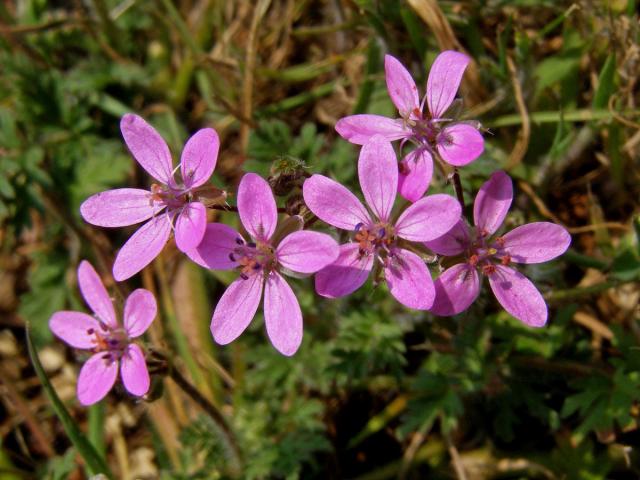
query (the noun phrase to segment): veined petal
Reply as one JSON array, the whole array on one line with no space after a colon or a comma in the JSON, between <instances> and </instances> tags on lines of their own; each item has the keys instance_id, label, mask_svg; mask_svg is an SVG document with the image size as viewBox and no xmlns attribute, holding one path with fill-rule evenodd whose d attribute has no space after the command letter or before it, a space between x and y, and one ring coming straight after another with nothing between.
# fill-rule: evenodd
<instances>
[{"instance_id":1,"label":"veined petal","mask_svg":"<svg viewBox=\"0 0 640 480\"><path fill-rule=\"evenodd\" d=\"M474 206L474 223L481 233L492 234L496 232L503 222L509 210L513 197L513 188L511 179L504 171L498 171L493 173L488 181L483 184L478 193L475 199Z\"/></svg>"},{"instance_id":2,"label":"veined petal","mask_svg":"<svg viewBox=\"0 0 640 480\"><path fill-rule=\"evenodd\" d=\"M396 223L396 231L398 236L407 240L412 241L426 242L440 237L451 229L458 221L461 215L461 208L457 200L450 195L442 194L437 194L422 198L406 209L398 219Z\"/></svg>"},{"instance_id":3,"label":"veined petal","mask_svg":"<svg viewBox=\"0 0 640 480\"><path fill-rule=\"evenodd\" d=\"M281 275L276 272L272 272L267 279L265 288L264 309L265 322L268 335L274 347L283 355L290 356L297 351L301 343L303 332L302 314L296 297L291 288Z\"/></svg>"},{"instance_id":4,"label":"veined petal","mask_svg":"<svg viewBox=\"0 0 640 480\"><path fill-rule=\"evenodd\" d=\"M469 229L465 221L461 218L454 226L453 228L443 235L433 240L425 242L424 243L427 247L437 254L447 256L454 256L464 252L471 244L471 239Z\"/></svg>"},{"instance_id":5,"label":"veined petal","mask_svg":"<svg viewBox=\"0 0 640 480\"><path fill-rule=\"evenodd\" d=\"M353 230L359 223L368 224L370 220L369 214L357 197L344 186L329 178L319 174L315 174L304 182L303 189L303 196L306 205L318 218L335 227L346 230Z\"/></svg>"},{"instance_id":6,"label":"veined petal","mask_svg":"<svg viewBox=\"0 0 640 480\"><path fill-rule=\"evenodd\" d=\"M91 264L87 261L83 259L78 268L78 284L83 297L88 305L99 318L107 325L114 327L118 326L112 301L99 276Z\"/></svg>"},{"instance_id":7,"label":"veined petal","mask_svg":"<svg viewBox=\"0 0 640 480\"><path fill-rule=\"evenodd\" d=\"M500 304L510 314L529 326L534 327L541 327L545 325L548 313L546 304L542 296L533 283L521 273L511 268L500 265L495 265L496 270L489 277L490 286Z\"/></svg>"},{"instance_id":8,"label":"veined petal","mask_svg":"<svg viewBox=\"0 0 640 480\"><path fill-rule=\"evenodd\" d=\"M478 296L480 291L480 278L475 268L465 263L461 263L453 266L443 272L435 281L435 288L436 294L434 303L430 311L436 315L443 316L449 316L456 315L466 310L475 300Z\"/></svg>"},{"instance_id":9,"label":"veined petal","mask_svg":"<svg viewBox=\"0 0 640 480\"><path fill-rule=\"evenodd\" d=\"M315 275L315 285L317 293L322 296L330 298L337 298L350 294L359 288L365 283L373 264L373 255L360 257L359 250L359 245L355 243L348 243L340 246L339 255L335 262L321 270Z\"/></svg>"},{"instance_id":10,"label":"veined petal","mask_svg":"<svg viewBox=\"0 0 640 480\"><path fill-rule=\"evenodd\" d=\"M127 279L139 272L151 262L162 250L170 235L172 218L172 214L163 214L153 218L137 230L121 248L116 257L113 268L113 274L116 281L122 281Z\"/></svg>"},{"instance_id":11,"label":"veined petal","mask_svg":"<svg viewBox=\"0 0 640 480\"><path fill-rule=\"evenodd\" d=\"M484 139L478 130L470 125L462 123L457 123L443 129L438 136L436 141L438 152L444 161L455 166L463 166L469 164L480 156L484 150Z\"/></svg>"},{"instance_id":12,"label":"veined petal","mask_svg":"<svg viewBox=\"0 0 640 480\"><path fill-rule=\"evenodd\" d=\"M292 233L285 237L279 245L276 252L278 261L281 265L295 272L304 273L315 273L333 262L337 259L339 252L339 248L337 242L327 234L311 231L298 231Z\"/></svg>"},{"instance_id":13,"label":"veined petal","mask_svg":"<svg viewBox=\"0 0 640 480\"><path fill-rule=\"evenodd\" d=\"M518 263L528 263L528 264L545 262L553 259L563 254L567 249L571 242L571 237L567 230L559 225L548 222L536 222L520 226L512 230L503 236L504 244L502 251L510 256L512 261Z\"/></svg>"},{"instance_id":14,"label":"veined petal","mask_svg":"<svg viewBox=\"0 0 640 480\"><path fill-rule=\"evenodd\" d=\"M189 189L197 187L205 183L211 176L215 168L220 144L217 132L213 129L209 128L205 128L197 131L193 136L191 136L185 145L181 157L181 173L185 187Z\"/></svg>"},{"instance_id":15,"label":"veined petal","mask_svg":"<svg viewBox=\"0 0 640 480\"><path fill-rule=\"evenodd\" d=\"M433 173L433 160L429 152L425 149L418 149L408 153L402 161L399 168L398 189L401 196L409 201L414 202L423 197L427 190L431 181Z\"/></svg>"},{"instance_id":16,"label":"veined petal","mask_svg":"<svg viewBox=\"0 0 640 480\"><path fill-rule=\"evenodd\" d=\"M171 155L168 147L166 143L158 132L142 118L134 114L125 114L122 118L120 124L121 131L125 141L134 158L150 175L164 184L169 184L173 176L173 172Z\"/></svg>"},{"instance_id":17,"label":"veined petal","mask_svg":"<svg viewBox=\"0 0 640 480\"><path fill-rule=\"evenodd\" d=\"M420 110L418 91L415 82L410 74L398 59L390 55L385 55L385 74L387 87L389 95L402 117L409 117L416 109Z\"/></svg>"},{"instance_id":18,"label":"veined petal","mask_svg":"<svg viewBox=\"0 0 640 480\"><path fill-rule=\"evenodd\" d=\"M431 68L428 78L426 91L429 110L433 118L439 119L452 103L460 84L464 72L470 60L469 57L461 53L453 51L444 51L438 55Z\"/></svg>"},{"instance_id":19,"label":"veined petal","mask_svg":"<svg viewBox=\"0 0 640 480\"><path fill-rule=\"evenodd\" d=\"M145 289L139 288L132 292L126 300L124 310L124 327L127 333L130 338L135 338L143 334L149 327L156 316L157 312L157 306L155 298L152 293Z\"/></svg>"},{"instance_id":20,"label":"veined petal","mask_svg":"<svg viewBox=\"0 0 640 480\"><path fill-rule=\"evenodd\" d=\"M376 135L362 146L358 163L359 182L366 201L376 215L380 220L387 221L394 205L398 183L398 167L396 155L391 144L380 135Z\"/></svg>"},{"instance_id":21,"label":"veined petal","mask_svg":"<svg viewBox=\"0 0 640 480\"><path fill-rule=\"evenodd\" d=\"M94 194L83 202L80 207L81 214L85 221L93 225L104 227L118 227L132 225L144 221L162 210L165 206L154 205L151 199L151 193L147 190L127 188L121 188Z\"/></svg>"},{"instance_id":22,"label":"veined petal","mask_svg":"<svg viewBox=\"0 0 640 480\"><path fill-rule=\"evenodd\" d=\"M269 240L276 228L277 222L277 209L275 200L270 187L266 180L254 173L247 173L243 177L238 188L237 201L240 219L243 225L253 238L265 241Z\"/></svg>"},{"instance_id":23,"label":"veined petal","mask_svg":"<svg viewBox=\"0 0 640 480\"><path fill-rule=\"evenodd\" d=\"M91 405L99 401L104 398L114 385L118 371L118 362L104 357L109 357L111 354L104 352L99 352L90 357L84 364L81 369L78 377L77 386L77 397L81 404L85 406Z\"/></svg>"},{"instance_id":24,"label":"veined petal","mask_svg":"<svg viewBox=\"0 0 640 480\"><path fill-rule=\"evenodd\" d=\"M224 224L218 223L208 223L206 227L205 233L201 242L195 249L185 252L190 259L202 267L214 270L231 270L239 264L232 257L235 248L244 243L242 236L234 229Z\"/></svg>"},{"instance_id":25,"label":"veined petal","mask_svg":"<svg viewBox=\"0 0 640 480\"><path fill-rule=\"evenodd\" d=\"M435 291L433 281L430 273L427 267L421 258L416 254L404 249L396 249L388 264L384 269L385 278L390 291L397 301L410 308L422 310L427 310L432 306L435 295Z\"/></svg>"},{"instance_id":26,"label":"veined petal","mask_svg":"<svg viewBox=\"0 0 640 480\"><path fill-rule=\"evenodd\" d=\"M411 129L404 126L402 119L393 119L379 115L363 114L358 114L345 117L339 120L336 124L335 129L343 138L354 144L362 145L375 135L380 134L389 141L393 141L408 137L412 134Z\"/></svg>"},{"instance_id":27,"label":"veined petal","mask_svg":"<svg viewBox=\"0 0 640 480\"><path fill-rule=\"evenodd\" d=\"M85 313L72 311L58 311L52 315L49 321L49 328L56 336L72 347L82 349L91 349L95 347L94 341L95 337L92 333L88 333L94 331L98 332L102 331L99 322L93 317Z\"/></svg>"},{"instance_id":28,"label":"veined petal","mask_svg":"<svg viewBox=\"0 0 640 480\"><path fill-rule=\"evenodd\" d=\"M212 318L211 329L214 340L218 343L223 345L232 342L245 330L253 318L259 305L263 287L263 274L251 275L248 279L238 278L228 287L220 299L216 307Z\"/></svg>"},{"instance_id":29,"label":"veined petal","mask_svg":"<svg viewBox=\"0 0 640 480\"><path fill-rule=\"evenodd\" d=\"M201 202L190 202L185 205L177 216L175 226L175 237L177 247L183 252L187 252L197 247L203 239L206 230L207 216L206 208Z\"/></svg>"},{"instance_id":30,"label":"veined petal","mask_svg":"<svg viewBox=\"0 0 640 480\"><path fill-rule=\"evenodd\" d=\"M127 391L133 395L139 396L145 395L149 390L150 384L150 379L143 352L139 346L135 344L129 344L126 349L121 359L121 376L123 384Z\"/></svg>"}]
</instances>

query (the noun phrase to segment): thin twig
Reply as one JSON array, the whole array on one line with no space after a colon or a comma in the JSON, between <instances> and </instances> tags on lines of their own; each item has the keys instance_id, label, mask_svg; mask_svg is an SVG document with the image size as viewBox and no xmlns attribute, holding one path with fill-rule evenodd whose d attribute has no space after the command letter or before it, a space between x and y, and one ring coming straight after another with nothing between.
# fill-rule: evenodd
<instances>
[{"instance_id":1,"label":"thin twig","mask_svg":"<svg viewBox=\"0 0 640 480\"><path fill-rule=\"evenodd\" d=\"M463 211L465 207L464 194L459 173L456 167L452 176L454 188L456 193L457 198L460 204Z\"/></svg>"},{"instance_id":2,"label":"thin twig","mask_svg":"<svg viewBox=\"0 0 640 480\"><path fill-rule=\"evenodd\" d=\"M467 480L467 476L465 472L461 457L457 449L451 439L449 435L445 435L445 438L447 446L456 475L458 480Z\"/></svg>"},{"instance_id":3,"label":"thin twig","mask_svg":"<svg viewBox=\"0 0 640 480\"><path fill-rule=\"evenodd\" d=\"M519 113L522 118L522 127L515 145L509 157L506 168L510 170L520 164L526 154L530 140L531 128L530 120L527 108L525 103L521 86L518 79L515 65L511 57L507 56L507 64L510 75L516 101Z\"/></svg>"}]
</instances>

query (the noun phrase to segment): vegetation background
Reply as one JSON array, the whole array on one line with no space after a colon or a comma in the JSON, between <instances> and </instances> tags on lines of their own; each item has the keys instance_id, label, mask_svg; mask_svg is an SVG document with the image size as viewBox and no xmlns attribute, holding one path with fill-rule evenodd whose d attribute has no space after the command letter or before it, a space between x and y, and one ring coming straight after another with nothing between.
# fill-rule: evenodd
<instances>
[{"instance_id":1,"label":"vegetation background","mask_svg":"<svg viewBox=\"0 0 640 480\"><path fill-rule=\"evenodd\" d=\"M68 0L2 0L0 14L0 480L87 478L104 461L116 479L284 478L419 479L640 479L640 309L639 197L640 193L640 30L636 0L533 1L337 0ZM310 279L293 282L305 313L304 345L293 359L281 356L268 344L260 317L241 338L225 348L214 344L208 331L212 308L231 277L195 268L171 243L153 265L125 285L115 285L110 272L114 254L131 232L90 227L79 217L79 204L92 193L119 186L149 186L121 140L118 120L126 111L140 114L160 130L176 156L189 134L206 125L218 129L222 145L214 182L232 191L245 170L279 177L301 167L353 185L358 148L341 139L332 127L339 118L355 112L395 114L384 83L383 55L389 52L406 64L422 88L434 57L445 48L465 51L473 58L461 90L468 118L479 118L485 128L486 153L461 173L468 205L489 173L504 168L514 179L516 194L508 225L546 219L566 226L574 238L569 253L552 263L526 268L550 304L550 321L544 329L529 329L503 312L489 291L468 312L451 319L401 308L381 287L368 286L348 298L331 302L314 295ZM150 397L139 402L117 389L101 404L85 410L75 401L75 381L81 356L52 338L46 323L54 310L85 308L76 288L75 271L81 258L92 261L119 302L126 291L143 285L159 297L162 311L146 339L225 416L239 447L239 457L213 418L170 378L155 374ZM39 380L27 352L26 322L42 365ZM430 191L453 192L440 174ZM231 214L211 211L212 217L237 222ZM52 387L62 402L51 403Z\"/></svg>"}]
</instances>

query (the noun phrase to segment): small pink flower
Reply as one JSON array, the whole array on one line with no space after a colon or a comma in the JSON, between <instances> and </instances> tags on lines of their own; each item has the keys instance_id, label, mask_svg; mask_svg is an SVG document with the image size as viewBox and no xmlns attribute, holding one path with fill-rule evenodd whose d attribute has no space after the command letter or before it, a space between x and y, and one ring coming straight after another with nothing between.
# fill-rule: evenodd
<instances>
[{"instance_id":1,"label":"small pink flower","mask_svg":"<svg viewBox=\"0 0 640 480\"><path fill-rule=\"evenodd\" d=\"M238 188L237 201L240 220L252 239L249 243L233 228L219 223L209 223L202 241L196 249L186 253L192 260L204 267L217 270L240 270L240 277L230 285L219 300L212 317L211 330L214 340L223 345L232 342L245 330L255 315L264 289L264 315L267 333L274 347L283 354L289 356L294 354L300 346L303 334L301 309L293 291L282 275L288 270L304 274L312 274L334 261L338 255L338 245L329 235L311 231L296 231L281 238L276 232L277 220L277 210L275 199L267 182L256 174L246 173L242 179Z\"/></svg>"},{"instance_id":2,"label":"small pink flower","mask_svg":"<svg viewBox=\"0 0 640 480\"><path fill-rule=\"evenodd\" d=\"M133 114L127 114L122 117L120 126L125 141L135 159L153 177L161 183L151 185L150 190L127 188L115 189L93 195L81 205L81 214L88 223L103 227L118 227L132 225L152 218L136 231L120 250L114 262L113 271L114 278L118 281L126 280L147 266L161 251L168 240L175 220L175 237L178 248L185 252L196 247L203 238L206 225L206 206L195 199L196 189L201 186L210 178L216 165L219 146L219 139L215 130L209 128L199 130L187 142L182 153L180 166L182 183L175 181L171 155L167 145L158 132L140 117Z\"/></svg>"},{"instance_id":3,"label":"small pink flower","mask_svg":"<svg viewBox=\"0 0 640 480\"><path fill-rule=\"evenodd\" d=\"M78 267L78 282L83 298L95 314L92 316L81 312L69 311L56 312L49 320L49 327L56 336L74 348L90 350L94 353L85 363L80 372L77 384L77 395L81 404L90 405L99 401L109 392L115 382L119 369L125 387L132 395L143 396L149 389L150 381L142 349L131 340L141 336L149 327L156 315L157 308L155 299L149 291L142 289L135 290L126 300L124 310L124 327L118 323L112 302L100 278L89 262L83 260Z\"/></svg>"},{"instance_id":4,"label":"small pink flower","mask_svg":"<svg viewBox=\"0 0 640 480\"><path fill-rule=\"evenodd\" d=\"M366 201L373 213L369 213L355 195L342 185L324 176L316 174L305 181L303 188L304 200L309 209L323 221L337 228L353 232L353 241L341 246L338 259L316 275L316 289L319 294L332 299L352 293L363 285L376 261L382 266L391 294L401 303L408 307L416 309L428 309L432 305L435 294L433 282L428 268L418 255L405 248L408 242L422 242L437 238L452 228L461 215L461 208L457 201L449 195L440 194L422 198L408 208L395 220L390 217L397 193L398 179L397 159L391 144L382 136L376 135L363 145L358 164L359 181Z\"/></svg>"},{"instance_id":5,"label":"small pink flower","mask_svg":"<svg viewBox=\"0 0 640 480\"><path fill-rule=\"evenodd\" d=\"M380 134L390 141L399 140L409 140L416 144L417 148L406 156L400 164L399 193L408 200L414 201L423 196L429 185L433 171L433 161L432 156L436 151L444 161L455 166L463 166L478 158L484 149L484 141L477 128L469 123L453 123L451 118L445 118L444 114L453 102L464 72L470 60L465 54L453 51L445 51L438 55L432 66L427 82L425 98L420 102L415 82L404 66L394 56L385 55L385 68L387 88L390 96L400 114L400 118L394 119L377 115L364 114L349 116L338 121L335 128L342 137L353 143L361 145L367 142L373 135ZM424 111L425 101L429 111Z\"/></svg>"},{"instance_id":6,"label":"small pink flower","mask_svg":"<svg viewBox=\"0 0 640 480\"><path fill-rule=\"evenodd\" d=\"M506 173L498 170L480 189L474 203L474 218L475 228L470 229L464 221L460 220L453 229L438 239L424 243L434 252L447 256L464 255L465 261L446 269L435 282L436 298L431 311L437 315L448 316L457 314L467 309L479 295L481 279L478 272L488 277L490 286L497 299L506 311L529 326L540 327L546 323L548 312L543 298L532 282L519 272L510 267L511 263L535 264L552 260L565 252L571 241L569 233L561 226L547 222L539 222L522 225L501 236L492 237L503 223L513 198L512 181Z\"/></svg>"}]
</instances>

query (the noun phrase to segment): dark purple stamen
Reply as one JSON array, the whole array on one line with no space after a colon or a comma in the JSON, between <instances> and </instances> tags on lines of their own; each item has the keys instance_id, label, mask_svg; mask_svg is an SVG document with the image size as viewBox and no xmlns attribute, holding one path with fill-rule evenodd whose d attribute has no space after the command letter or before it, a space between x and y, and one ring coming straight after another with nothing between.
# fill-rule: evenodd
<instances>
[{"instance_id":1,"label":"dark purple stamen","mask_svg":"<svg viewBox=\"0 0 640 480\"><path fill-rule=\"evenodd\" d=\"M94 328L89 328L86 333L89 335L93 335L95 332Z\"/></svg>"},{"instance_id":2,"label":"dark purple stamen","mask_svg":"<svg viewBox=\"0 0 640 480\"><path fill-rule=\"evenodd\" d=\"M378 237L384 237L386 232L384 227L382 228L380 228L378 233Z\"/></svg>"},{"instance_id":3,"label":"dark purple stamen","mask_svg":"<svg viewBox=\"0 0 640 480\"><path fill-rule=\"evenodd\" d=\"M251 248L255 248L256 247L256 243L252 242L250 242L246 245Z\"/></svg>"},{"instance_id":4,"label":"dark purple stamen","mask_svg":"<svg viewBox=\"0 0 640 480\"><path fill-rule=\"evenodd\" d=\"M243 280L247 280L249 278L246 274L242 273L241 272L240 276Z\"/></svg>"},{"instance_id":5,"label":"dark purple stamen","mask_svg":"<svg viewBox=\"0 0 640 480\"><path fill-rule=\"evenodd\" d=\"M254 270L258 270L263 267L261 265L260 263L256 263L253 267Z\"/></svg>"},{"instance_id":6,"label":"dark purple stamen","mask_svg":"<svg viewBox=\"0 0 640 480\"><path fill-rule=\"evenodd\" d=\"M354 229L357 233L363 226L363 223L361 222L357 224L356 225Z\"/></svg>"},{"instance_id":7,"label":"dark purple stamen","mask_svg":"<svg viewBox=\"0 0 640 480\"><path fill-rule=\"evenodd\" d=\"M101 329L106 332L108 331L108 327L106 326L107 325L101 322L100 325Z\"/></svg>"},{"instance_id":8,"label":"dark purple stamen","mask_svg":"<svg viewBox=\"0 0 640 480\"><path fill-rule=\"evenodd\" d=\"M233 253L229 253L229 256L228 256L231 261L235 262L236 260L236 259Z\"/></svg>"},{"instance_id":9,"label":"dark purple stamen","mask_svg":"<svg viewBox=\"0 0 640 480\"><path fill-rule=\"evenodd\" d=\"M242 245L244 244L244 240L241 238L239 237L235 239L235 241L238 245Z\"/></svg>"}]
</instances>

